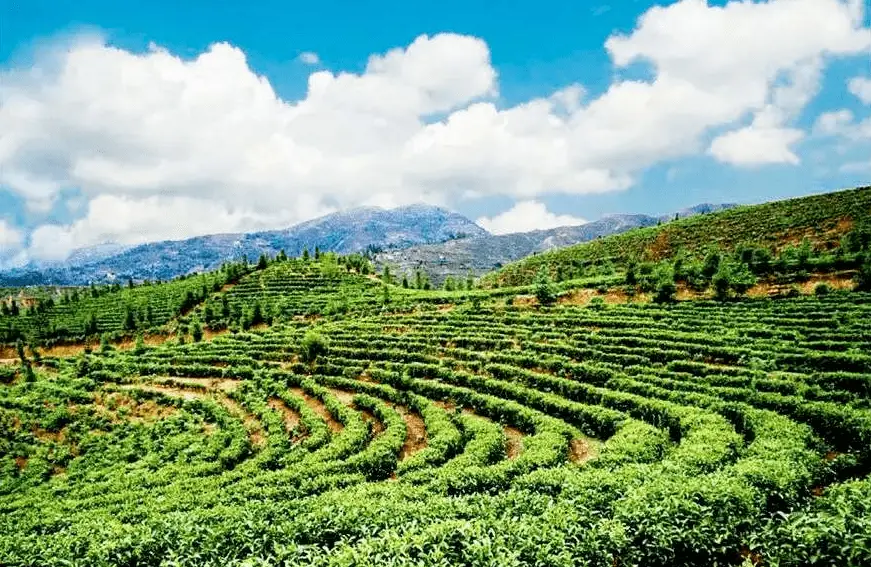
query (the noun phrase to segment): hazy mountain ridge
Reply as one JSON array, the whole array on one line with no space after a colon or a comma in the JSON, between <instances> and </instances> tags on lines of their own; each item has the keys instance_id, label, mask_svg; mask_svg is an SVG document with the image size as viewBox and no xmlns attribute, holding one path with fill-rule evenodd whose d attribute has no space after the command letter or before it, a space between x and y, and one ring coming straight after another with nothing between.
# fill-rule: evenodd
<instances>
[{"instance_id":1,"label":"hazy mountain ridge","mask_svg":"<svg viewBox=\"0 0 871 567\"><path fill-rule=\"evenodd\" d=\"M660 217L638 214L615 214L581 225L494 236L464 216L441 208L422 204L389 209L365 207L334 213L284 229L246 233L234 233L200 236L178 241L163 241L131 246L109 243L78 250L63 263L25 266L0 273L0 286L55 285L79 285L135 279L166 280L179 275L216 269L225 262L246 257L253 262L262 254L274 256L281 250L292 256L299 255L307 247L312 253L317 245L323 250L344 253L374 251L377 266L389 265L400 273L411 273L419 269L425 270L436 284L448 276L479 275L530 255L587 241L639 227L652 226L675 218L718 211L735 205L705 203Z\"/></svg>"},{"instance_id":2,"label":"hazy mountain ridge","mask_svg":"<svg viewBox=\"0 0 871 567\"><path fill-rule=\"evenodd\" d=\"M376 263L380 265L387 264L398 273L412 273L419 269L426 271L436 284L448 276L462 276L471 273L479 275L508 263L533 254L586 241L638 227L655 225L661 220L654 216L625 214L605 216L601 219L581 225L500 235L489 235L429 245L414 246L405 249L385 251L376 256Z\"/></svg>"},{"instance_id":3,"label":"hazy mountain ridge","mask_svg":"<svg viewBox=\"0 0 871 567\"><path fill-rule=\"evenodd\" d=\"M418 269L427 272L435 284L439 284L448 276L460 277L471 273L477 276L528 256L549 250L574 245L635 228L652 226L675 219L715 212L736 207L733 203L714 204L703 203L670 214L655 216L640 214L617 214L607 215L598 220L575 226L564 226L550 229L500 235L488 235L436 244L416 246L403 249L386 251L376 256L376 263L380 265L387 264L399 273L412 273Z\"/></svg>"},{"instance_id":4,"label":"hazy mountain ridge","mask_svg":"<svg viewBox=\"0 0 871 567\"><path fill-rule=\"evenodd\" d=\"M132 279L168 279L179 275L216 269L224 262L245 257L254 262L263 253L273 256L283 249L288 255L297 256L307 247L312 253L316 247L341 253L361 252L368 248L385 249L440 242L459 237L484 235L489 233L465 217L438 207L423 205L413 205L389 210L372 207L359 208L331 214L284 229L247 233L200 236L178 241L163 241L122 248L120 253L99 258L101 247L78 251L65 263L52 266L29 266L0 273L0 285L14 286L52 284L70 285Z\"/></svg>"}]
</instances>

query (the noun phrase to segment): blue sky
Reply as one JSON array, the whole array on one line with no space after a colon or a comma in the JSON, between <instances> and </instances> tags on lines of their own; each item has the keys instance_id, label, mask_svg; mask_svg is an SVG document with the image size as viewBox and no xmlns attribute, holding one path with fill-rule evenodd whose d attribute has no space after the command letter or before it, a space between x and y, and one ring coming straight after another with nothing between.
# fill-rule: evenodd
<instances>
[{"instance_id":1,"label":"blue sky","mask_svg":"<svg viewBox=\"0 0 871 567\"><path fill-rule=\"evenodd\" d=\"M860 0L777 0L737 3L690 1L657 5L649 2L318 2L27 1L0 0L0 129L7 141L0 140L0 265L63 257L71 249L107 241L135 242L215 232L281 227L333 210L363 204L394 205L424 200L454 209L501 233L576 222L615 212L665 213L701 202L756 202L870 183L871 172L871 39L867 2Z\"/></svg>"}]
</instances>

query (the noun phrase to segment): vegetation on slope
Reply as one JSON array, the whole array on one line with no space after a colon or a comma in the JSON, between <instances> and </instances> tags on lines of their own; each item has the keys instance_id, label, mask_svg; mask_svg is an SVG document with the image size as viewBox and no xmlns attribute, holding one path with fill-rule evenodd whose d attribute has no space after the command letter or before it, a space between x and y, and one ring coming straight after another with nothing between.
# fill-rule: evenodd
<instances>
[{"instance_id":1,"label":"vegetation on slope","mask_svg":"<svg viewBox=\"0 0 871 567\"><path fill-rule=\"evenodd\" d=\"M810 246L812 253L820 254L850 247L841 240L849 233L857 229L863 234L868 234L871 215L871 186L838 192L736 208L715 213L676 220L656 227L634 229L622 234L567 248L529 257L482 278L482 284L489 286L510 286L527 285L533 281L543 265L555 279L568 279L595 272L624 271L631 263L656 262L666 259L671 260L682 255L699 261L711 252L730 253L742 248L766 250L772 259L785 251L792 256L800 246Z\"/></svg>"},{"instance_id":2,"label":"vegetation on slope","mask_svg":"<svg viewBox=\"0 0 871 567\"><path fill-rule=\"evenodd\" d=\"M434 291L423 276L399 279L388 270L377 276L363 256L264 257L255 265L159 285L109 290L67 305L93 305L90 312L116 326L119 310L139 292L144 305L171 296L163 331L172 328L178 340L118 350L107 341L74 357L39 356L18 342L15 359L0 361L0 564L13 566L304 565L506 565L785 566L871 564L871 297L867 256L869 232L854 218L835 248L801 242L771 250L761 245L693 249L672 255L595 263L578 279L555 283L549 264L540 264L530 286L483 290L458 282ZM677 284L711 287L726 300L766 273L788 276L855 265L857 291L822 290L812 296L672 303ZM565 286L615 284L652 291L655 302L580 307L557 302ZM533 294L537 304L512 301L518 291ZM60 322L64 312L51 305L42 311ZM204 330L225 330L206 341ZM28 321L20 311L8 320Z\"/></svg>"},{"instance_id":3,"label":"vegetation on slope","mask_svg":"<svg viewBox=\"0 0 871 567\"><path fill-rule=\"evenodd\" d=\"M740 565L863 565L871 561L868 531L871 459L871 313L868 293L837 293L792 299L594 307L424 309L404 314L357 315L326 321L294 320L255 332L236 331L206 342L118 351L109 347L71 359L44 359L31 375L9 366L0 392L0 563L6 565L166 565L168 557L178 565ZM425 423L425 443L407 451L414 418Z\"/></svg>"}]
</instances>

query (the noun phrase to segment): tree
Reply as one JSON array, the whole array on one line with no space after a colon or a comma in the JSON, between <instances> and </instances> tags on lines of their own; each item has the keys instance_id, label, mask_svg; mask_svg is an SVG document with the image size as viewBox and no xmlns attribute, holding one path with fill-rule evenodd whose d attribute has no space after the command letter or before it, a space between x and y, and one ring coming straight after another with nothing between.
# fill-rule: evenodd
<instances>
[{"instance_id":1,"label":"tree","mask_svg":"<svg viewBox=\"0 0 871 567\"><path fill-rule=\"evenodd\" d=\"M327 339L313 330L309 330L305 334L301 343L300 352L300 358L304 363L313 364L319 356L325 355L328 351L329 347L329 343Z\"/></svg>"},{"instance_id":2,"label":"tree","mask_svg":"<svg viewBox=\"0 0 871 567\"><path fill-rule=\"evenodd\" d=\"M385 264L383 268L382 276L382 280L384 284L390 284L394 281L390 271L389 266Z\"/></svg>"},{"instance_id":3,"label":"tree","mask_svg":"<svg viewBox=\"0 0 871 567\"><path fill-rule=\"evenodd\" d=\"M634 260L630 260L627 264L625 282L628 286L629 285L635 286L638 282L636 272L637 264Z\"/></svg>"},{"instance_id":4,"label":"tree","mask_svg":"<svg viewBox=\"0 0 871 567\"><path fill-rule=\"evenodd\" d=\"M540 305L548 305L553 304L556 300L556 292L546 267L542 266L537 275L534 282L535 295Z\"/></svg>"},{"instance_id":5,"label":"tree","mask_svg":"<svg viewBox=\"0 0 871 567\"><path fill-rule=\"evenodd\" d=\"M16 342L16 351L20 360L22 364L26 364L28 361L26 355L24 342L20 338Z\"/></svg>"},{"instance_id":6,"label":"tree","mask_svg":"<svg viewBox=\"0 0 871 567\"><path fill-rule=\"evenodd\" d=\"M199 320L195 318L192 323L191 328L191 334L194 342L200 342L203 337L203 329L201 324Z\"/></svg>"},{"instance_id":7,"label":"tree","mask_svg":"<svg viewBox=\"0 0 871 567\"><path fill-rule=\"evenodd\" d=\"M657 303L670 303L674 301L677 288L674 279L674 273L670 266L664 265L657 272L656 286L653 301Z\"/></svg>"},{"instance_id":8,"label":"tree","mask_svg":"<svg viewBox=\"0 0 871 567\"><path fill-rule=\"evenodd\" d=\"M124 329L128 331L132 331L136 329L136 323L135 316L132 309L128 305L125 309Z\"/></svg>"},{"instance_id":9,"label":"tree","mask_svg":"<svg viewBox=\"0 0 871 567\"><path fill-rule=\"evenodd\" d=\"M263 311L259 301L255 301L251 314L250 325L255 326L259 324L264 322Z\"/></svg>"},{"instance_id":10,"label":"tree","mask_svg":"<svg viewBox=\"0 0 871 567\"><path fill-rule=\"evenodd\" d=\"M804 237L796 253L799 270L804 270L808 268L811 255L813 251L810 240L806 237Z\"/></svg>"},{"instance_id":11,"label":"tree","mask_svg":"<svg viewBox=\"0 0 871 567\"><path fill-rule=\"evenodd\" d=\"M854 289L857 291L871 291L871 256L860 258L859 268L856 275L856 285Z\"/></svg>"},{"instance_id":12,"label":"tree","mask_svg":"<svg viewBox=\"0 0 871 567\"><path fill-rule=\"evenodd\" d=\"M315 248L315 252L314 256L315 260L319 260L321 257L321 251L318 245L316 245Z\"/></svg>"},{"instance_id":13,"label":"tree","mask_svg":"<svg viewBox=\"0 0 871 567\"><path fill-rule=\"evenodd\" d=\"M727 299L729 295L729 291L731 284L731 272L725 264L718 265L718 271L712 276L712 282L715 293L715 297L719 300L723 301Z\"/></svg>"},{"instance_id":14,"label":"tree","mask_svg":"<svg viewBox=\"0 0 871 567\"><path fill-rule=\"evenodd\" d=\"M142 334L138 333L136 336L133 353L138 355L145 352L146 348Z\"/></svg>"},{"instance_id":15,"label":"tree","mask_svg":"<svg viewBox=\"0 0 871 567\"><path fill-rule=\"evenodd\" d=\"M450 292L455 291L456 287L455 281L454 281L453 277L449 276L445 279L445 280L443 284L443 289L446 291Z\"/></svg>"},{"instance_id":16,"label":"tree","mask_svg":"<svg viewBox=\"0 0 871 567\"><path fill-rule=\"evenodd\" d=\"M385 284L383 285L382 286L382 301L384 305L385 305L389 304L391 300L390 295L389 287Z\"/></svg>"},{"instance_id":17,"label":"tree","mask_svg":"<svg viewBox=\"0 0 871 567\"><path fill-rule=\"evenodd\" d=\"M310 255L307 247L305 247L303 251L302 258L303 261L309 261L310 257Z\"/></svg>"},{"instance_id":18,"label":"tree","mask_svg":"<svg viewBox=\"0 0 871 567\"><path fill-rule=\"evenodd\" d=\"M259 270L264 270L268 265L268 260L265 254L261 254L259 258L258 263L256 267Z\"/></svg>"},{"instance_id":19,"label":"tree","mask_svg":"<svg viewBox=\"0 0 871 567\"><path fill-rule=\"evenodd\" d=\"M467 275L466 282L466 289L470 291L474 289L475 282L475 278L472 272L470 270Z\"/></svg>"},{"instance_id":20,"label":"tree","mask_svg":"<svg viewBox=\"0 0 871 567\"><path fill-rule=\"evenodd\" d=\"M740 263L730 267L732 272L731 277L731 289L739 296L743 296L752 287L757 283L757 279L746 264Z\"/></svg>"},{"instance_id":21,"label":"tree","mask_svg":"<svg viewBox=\"0 0 871 567\"><path fill-rule=\"evenodd\" d=\"M409 283L408 279L407 274L404 274L402 280L402 286L404 289L408 289L409 287Z\"/></svg>"},{"instance_id":22,"label":"tree","mask_svg":"<svg viewBox=\"0 0 871 567\"><path fill-rule=\"evenodd\" d=\"M742 296L758 281L745 263L727 262L723 260L720 264L717 272L712 279L716 298L721 301L727 299L731 290L738 296Z\"/></svg>"},{"instance_id":23,"label":"tree","mask_svg":"<svg viewBox=\"0 0 871 567\"><path fill-rule=\"evenodd\" d=\"M712 279L717 273L720 267L721 257L718 251L714 250L707 254L704 260L702 271L703 276L708 279Z\"/></svg>"},{"instance_id":24,"label":"tree","mask_svg":"<svg viewBox=\"0 0 871 567\"><path fill-rule=\"evenodd\" d=\"M88 318L85 325L84 334L87 335L94 335L98 333L98 322L95 314L91 313Z\"/></svg>"}]
</instances>

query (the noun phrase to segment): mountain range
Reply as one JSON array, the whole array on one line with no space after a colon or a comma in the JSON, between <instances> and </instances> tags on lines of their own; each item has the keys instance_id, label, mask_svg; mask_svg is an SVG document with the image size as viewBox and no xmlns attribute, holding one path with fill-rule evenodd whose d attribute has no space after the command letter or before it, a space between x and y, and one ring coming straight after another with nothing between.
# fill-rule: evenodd
<instances>
[{"instance_id":1,"label":"mountain range","mask_svg":"<svg viewBox=\"0 0 871 567\"><path fill-rule=\"evenodd\" d=\"M677 218L710 213L736 206L735 204L711 204L705 203L670 214L656 217L642 214L615 214L605 216L598 220L575 226L566 226L528 232L480 236L381 252L375 258L377 265L390 265L395 273L412 273L420 269L428 274L433 282L438 285L448 276L461 277L471 273L477 276L533 254L577 244L640 227L652 226Z\"/></svg>"},{"instance_id":2,"label":"mountain range","mask_svg":"<svg viewBox=\"0 0 871 567\"><path fill-rule=\"evenodd\" d=\"M128 280L164 280L185 274L217 269L222 263L246 257L253 262L262 254L273 256L283 249L289 256L299 256L305 248L342 253L369 252L379 266L389 264L397 274L422 269L438 284L449 275L480 274L507 263L544 250L571 245L642 226L650 226L673 218L716 211L734 206L730 204L704 204L662 217L642 215L610 215L586 224L514 234L492 235L464 216L438 207L420 204L390 209L364 207L331 214L280 230L201 236L179 241L166 241L134 245L105 244L75 251L65 262L45 265L32 265L0 272L0 286L53 285L81 285Z\"/></svg>"}]
</instances>

